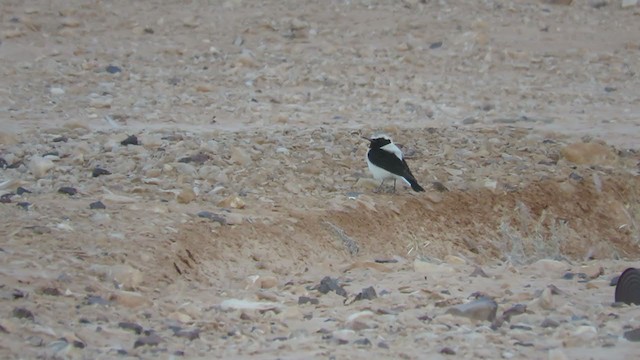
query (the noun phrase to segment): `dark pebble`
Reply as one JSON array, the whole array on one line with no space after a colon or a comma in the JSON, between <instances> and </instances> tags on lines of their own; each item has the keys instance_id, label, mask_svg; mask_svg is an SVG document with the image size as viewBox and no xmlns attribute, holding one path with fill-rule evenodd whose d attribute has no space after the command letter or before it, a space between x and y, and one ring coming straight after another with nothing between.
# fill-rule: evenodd
<instances>
[{"instance_id":1,"label":"dark pebble","mask_svg":"<svg viewBox=\"0 0 640 360\"><path fill-rule=\"evenodd\" d=\"M109 305L110 301L100 296L96 295L87 295L84 301L85 305Z\"/></svg>"},{"instance_id":2,"label":"dark pebble","mask_svg":"<svg viewBox=\"0 0 640 360\"><path fill-rule=\"evenodd\" d=\"M375 259L374 261L377 263L396 263L399 261L396 259Z\"/></svg>"},{"instance_id":3,"label":"dark pebble","mask_svg":"<svg viewBox=\"0 0 640 360\"><path fill-rule=\"evenodd\" d=\"M298 304L301 305L308 303L315 305L319 304L319 300L315 298L311 298L306 296L300 296L298 300Z\"/></svg>"},{"instance_id":4,"label":"dark pebble","mask_svg":"<svg viewBox=\"0 0 640 360\"><path fill-rule=\"evenodd\" d=\"M0 203L11 203L11 197L15 195L16 194L10 193L6 193L8 194L2 194L4 195L0 196Z\"/></svg>"},{"instance_id":5,"label":"dark pebble","mask_svg":"<svg viewBox=\"0 0 640 360\"><path fill-rule=\"evenodd\" d=\"M510 326L510 329L515 329L531 331L533 328L531 326L519 324L514 324Z\"/></svg>"},{"instance_id":6,"label":"dark pebble","mask_svg":"<svg viewBox=\"0 0 640 360\"><path fill-rule=\"evenodd\" d=\"M526 312L526 305L522 304L516 304L502 313L505 320L506 321L510 321L511 317L513 316L522 314Z\"/></svg>"},{"instance_id":7,"label":"dark pebble","mask_svg":"<svg viewBox=\"0 0 640 360\"><path fill-rule=\"evenodd\" d=\"M7 166L6 168L11 169L16 169L20 167L23 163L22 161L17 161Z\"/></svg>"},{"instance_id":8,"label":"dark pebble","mask_svg":"<svg viewBox=\"0 0 640 360\"><path fill-rule=\"evenodd\" d=\"M206 161L210 159L210 157L206 154L202 153L198 153L198 154L193 155L182 158L178 160L178 162L187 163L193 163L201 165L205 163Z\"/></svg>"},{"instance_id":9,"label":"dark pebble","mask_svg":"<svg viewBox=\"0 0 640 360\"><path fill-rule=\"evenodd\" d=\"M121 142L121 145L125 146L128 145L140 145L140 144L137 137L135 135L131 135Z\"/></svg>"},{"instance_id":10,"label":"dark pebble","mask_svg":"<svg viewBox=\"0 0 640 360\"><path fill-rule=\"evenodd\" d=\"M569 176L570 179L577 181L582 181L583 179L583 177L574 172L572 172Z\"/></svg>"},{"instance_id":11,"label":"dark pebble","mask_svg":"<svg viewBox=\"0 0 640 360\"><path fill-rule=\"evenodd\" d=\"M12 313L14 317L21 319L28 319L33 321L34 320L34 316L32 312L25 308L19 307L13 309Z\"/></svg>"},{"instance_id":12,"label":"dark pebble","mask_svg":"<svg viewBox=\"0 0 640 360\"><path fill-rule=\"evenodd\" d=\"M134 344L134 348L140 347L143 346L156 346L163 342L163 339L159 336L155 334L152 334L148 336L144 336L137 339Z\"/></svg>"},{"instance_id":13,"label":"dark pebble","mask_svg":"<svg viewBox=\"0 0 640 360\"><path fill-rule=\"evenodd\" d=\"M154 34L154 30L152 28L148 27L145 27L147 28L143 28L145 29L143 30L145 34ZM181 354L184 355L184 354L185 353Z\"/></svg>"},{"instance_id":14,"label":"dark pebble","mask_svg":"<svg viewBox=\"0 0 640 360\"><path fill-rule=\"evenodd\" d=\"M385 349L389 349L389 345L385 342L382 341L377 344L377 346L380 348Z\"/></svg>"},{"instance_id":15,"label":"dark pebble","mask_svg":"<svg viewBox=\"0 0 640 360\"><path fill-rule=\"evenodd\" d=\"M185 338L189 340L194 340L199 338L200 333L200 329L196 328L194 329L180 329L176 331L174 331L174 336L182 338Z\"/></svg>"},{"instance_id":16,"label":"dark pebble","mask_svg":"<svg viewBox=\"0 0 640 360\"><path fill-rule=\"evenodd\" d=\"M66 194L67 195L72 196L77 194L77 190L75 188L71 187L61 187L60 189L59 187L58 193Z\"/></svg>"},{"instance_id":17,"label":"dark pebble","mask_svg":"<svg viewBox=\"0 0 640 360\"><path fill-rule=\"evenodd\" d=\"M83 349L87 346L84 343L78 340L74 340L72 343L72 345L76 348Z\"/></svg>"},{"instance_id":18,"label":"dark pebble","mask_svg":"<svg viewBox=\"0 0 640 360\"><path fill-rule=\"evenodd\" d=\"M130 322L118 322L118 327L125 330L129 330L139 335L142 334L143 330L144 330L142 326L136 323Z\"/></svg>"},{"instance_id":19,"label":"dark pebble","mask_svg":"<svg viewBox=\"0 0 640 360\"><path fill-rule=\"evenodd\" d=\"M423 321L432 321L433 319L429 316L425 314L426 315L422 315L418 317L418 320Z\"/></svg>"},{"instance_id":20,"label":"dark pebble","mask_svg":"<svg viewBox=\"0 0 640 360\"><path fill-rule=\"evenodd\" d=\"M610 284L608 285L612 286L616 286L618 282L620 276L618 275L614 276L610 281Z\"/></svg>"},{"instance_id":21,"label":"dark pebble","mask_svg":"<svg viewBox=\"0 0 640 360\"><path fill-rule=\"evenodd\" d=\"M377 298L377 294L374 288L373 287L363 288L362 292L356 295L355 301L364 300L369 300Z\"/></svg>"},{"instance_id":22,"label":"dark pebble","mask_svg":"<svg viewBox=\"0 0 640 360\"><path fill-rule=\"evenodd\" d=\"M59 157L59 152L57 151L49 151L51 152L47 152L43 154L42 153L42 157L50 156L54 156Z\"/></svg>"},{"instance_id":23,"label":"dark pebble","mask_svg":"<svg viewBox=\"0 0 640 360\"><path fill-rule=\"evenodd\" d=\"M97 167L93 169L92 174L93 177L98 177L104 175L111 175L111 172L107 170Z\"/></svg>"},{"instance_id":24,"label":"dark pebble","mask_svg":"<svg viewBox=\"0 0 640 360\"><path fill-rule=\"evenodd\" d=\"M276 337L270 340L273 342L278 341L286 341L289 339L285 336L278 336L280 337Z\"/></svg>"},{"instance_id":25,"label":"dark pebble","mask_svg":"<svg viewBox=\"0 0 640 360\"><path fill-rule=\"evenodd\" d=\"M4 333L8 334L9 332L5 327L0 324L0 333Z\"/></svg>"},{"instance_id":26,"label":"dark pebble","mask_svg":"<svg viewBox=\"0 0 640 360\"><path fill-rule=\"evenodd\" d=\"M106 71L111 74L113 74L121 72L121 68L117 67L119 66L110 65L106 67Z\"/></svg>"},{"instance_id":27,"label":"dark pebble","mask_svg":"<svg viewBox=\"0 0 640 360\"><path fill-rule=\"evenodd\" d=\"M431 43L429 47L431 49L435 49L440 48L443 44L443 42L441 41L436 41L438 42Z\"/></svg>"},{"instance_id":28,"label":"dark pebble","mask_svg":"<svg viewBox=\"0 0 640 360\"><path fill-rule=\"evenodd\" d=\"M364 346L370 346L372 345L371 341L367 338L362 338L355 341L354 340L354 344Z\"/></svg>"},{"instance_id":29,"label":"dark pebble","mask_svg":"<svg viewBox=\"0 0 640 360\"><path fill-rule=\"evenodd\" d=\"M442 354L449 355L454 355L457 353L454 350L449 347L445 347L440 350L441 355Z\"/></svg>"},{"instance_id":30,"label":"dark pebble","mask_svg":"<svg viewBox=\"0 0 640 360\"><path fill-rule=\"evenodd\" d=\"M68 140L69 139L65 136L60 136L55 138L51 141L56 142L67 142Z\"/></svg>"},{"instance_id":31,"label":"dark pebble","mask_svg":"<svg viewBox=\"0 0 640 360\"><path fill-rule=\"evenodd\" d=\"M514 345L525 347L533 347L534 345L533 343L517 341L517 342L514 343Z\"/></svg>"},{"instance_id":32,"label":"dark pebble","mask_svg":"<svg viewBox=\"0 0 640 360\"><path fill-rule=\"evenodd\" d=\"M335 293L344 297L347 297L347 294L343 287L339 286L337 279L330 278L328 275L321 280L320 284L316 288L320 293L325 294L333 290Z\"/></svg>"},{"instance_id":33,"label":"dark pebble","mask_svg":"<svg viewBox=\"0 0 640 360\"><path fill-rule=\"evenodd\" d=\"M604 91L610 93L608 92L613 92L617 91L617 88L608 86L604 88Z\"/></svg>"},{"instance_id":34,"label":"dark pebble","mask_svg":"<svg viewBox=\"0 0 640 360\"><path fill-rule=\"evenodd\" d=\"M118 355L128 355L127 351L123 349L118 349L117 352Z\"/></svg>"},{"instance_id":35,"label":"dark pebble","mask_svg":"<svg viewBox=\"0 0 640 360\"><path fill-rule=\"evenodd\" d=\"M5 169L10 165L7 162L4 158L0 158L0 168Z\"/></svg>"},{"instance_id":36,"label":"dark pebble","mask_svg":"<svg viewBox=\"0 0 640 360\"><path fill-rule=\"evenodd\" d=\"M97 201L90 203L89 206L90 209L106 209L106 205L104 204L100 201Z\"/></svg>"},{"instance_id":37,"label":"dark pebble","mask_svg":"<svg viewBox=\"0 0 640 360\"><path fill-rule=\"evenodd\" d=\"M624 338L628 340L628 341L639 342L640 342L640 328L636 328L636 329L624 332Z\"/></svg>"},{"instance_id":38,"label":"dark pebble","mask_svg":"<svg viewBox=\"0 0 640 360\"><path fill-rule=\"evenodd\" d=\"M22 195L26 193L32 193L32 192L22 187L18 187L16 190L16 194L18 195Z\"/></svg>"},{"instance_id":39,"label":"dark pebble","mask_svg":"<svg viewBox=\"0 0 640 360\"><path fill-rule=\"evenodd\" d=\"M21 290L17 289L14 289L12 293L12 296L14 300L17 299L25 298L26 297L26 293Z\"/></svg>"},{"instance_id":40,"label":"dark pebble","mask_svg":"<svg viewBox=\"0 0 640 360\"><path fill-rule=\"evenodd\" d=\"M32 204L28 202L19 202L15 205L19 206L25 210L29 210L29 209Z\"/></svg>"},{"instance_id":41,"label":"dark pebble","mask_svg":"<svg viewBox=\"0 0 640 360\"><path fill-rule=\"evenodd\" d=\"M81 324L91 324L91 321L89 319L85 318L81 318L77 321Z\"/></svg>"},{"instance_id":42,"label":"dark pebble","mask_svg":"<svg viewBox=\"0 0 640 360\"><path fill-rule=\"evenodd\" d=\"M540 325L543 328L555 328L559 326L559 322L549 318L545 318Z\"/></svg>"},{"instance_id":43,"label":"dark pebble","mask_svg":"<svg viewBox=\"0 0 640 360\"><path fill-rule=\"evenodd\" d=\"M574 278L575 274L571 272L565 272L562 277L562 279L567 280L572 280Z\"/></svg>"},{"instance_id":44,"label":"dark pebble","mask_svg":"<svg viewBox=\"0 0 640 360\"><path fill-rule=\"evenodd\" d=\"M227 224L226 223L226 219L222 216L218 214L212 212L206 211L202 211L197 214L199 217L208 219L219 223L223 225Z\"/></svg>"}]
</instances>

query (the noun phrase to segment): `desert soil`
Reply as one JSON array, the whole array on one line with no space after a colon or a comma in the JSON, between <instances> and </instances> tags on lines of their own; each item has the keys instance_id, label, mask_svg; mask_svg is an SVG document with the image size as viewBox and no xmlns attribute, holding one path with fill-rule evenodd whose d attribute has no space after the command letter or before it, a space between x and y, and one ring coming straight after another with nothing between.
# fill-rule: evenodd
<instances>
[{"instance_id":1,"label":"desert soil","mask_svg":"<svg viewBox=\"0 0 640 360\"><path fill-rule=\"evenodd\" d=\"M293 1L1 1L0 9L0 358L78 358L421 359L426 358L631 359L639 355L640 308L615 303L612 279L628 267L639 266L640 244L640 7L622 7L620 1L574 1L570 6L541 1ZM403 149L414 174L427 191L417 194L400 184L377 191L364 162L367 143L359 137L381 132L391 135Z\"/></svg>"}]
</instances>

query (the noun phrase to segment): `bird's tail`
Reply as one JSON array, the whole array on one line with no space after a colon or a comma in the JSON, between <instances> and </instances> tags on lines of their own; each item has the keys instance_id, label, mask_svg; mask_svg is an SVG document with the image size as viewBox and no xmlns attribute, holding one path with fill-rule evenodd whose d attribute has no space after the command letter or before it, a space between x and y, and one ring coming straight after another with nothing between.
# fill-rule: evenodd
<instances>
[{"instance_id":1,"label":"bird's tail","mask_svg":"<svg viewBox=\"0 0 640 360\"><path fill-rule=\"evenodd\" d=\"M412 189L413 190L417 192L423 192L426 190L420 186L417 181L414 177L409 177L405 179L409 182L409 183Z\"/></svg>"}]
</instances>

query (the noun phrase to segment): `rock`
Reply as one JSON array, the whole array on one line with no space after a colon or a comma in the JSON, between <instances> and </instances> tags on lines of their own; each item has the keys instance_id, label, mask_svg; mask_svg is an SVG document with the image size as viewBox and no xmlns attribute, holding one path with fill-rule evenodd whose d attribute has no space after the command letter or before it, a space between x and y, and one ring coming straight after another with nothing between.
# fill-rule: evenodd
<instances>
[{"instance_id":1,"label":"rock","mask_svg":"<svg viewBox=\"0 0 640 360\"><path fill-rule=\"evenodd\" d=\"M266 276L264 277L260 277L259 280L260 288L264 289L268 289L276 287L278 283L278 281L275 277L271 276Z\"/></svg>"},{"instance_id":2,"label":"rock","mask_svg":"<svg viewBox=\"0 0 640 360\"><path fill-rule=\"evenodd\" d=\"M173 336L181 338L185 338L189 340L194 340L199 338L200 330L199 328L185 329L178 328L174 328L173 331Z\"/></svg>"},{"instance_id":3,"label":"rock","mask_svg":"<svg viewBox=\"0 0 640 360\"><path fill-rule=\"evenodd\" d=\"M128 137L120 142L120 144L124 146L131 145L141 145L138 140L138 138L134 135L129 135Z\"/></svg>"},{"instance_id":4,"label":"rock","mask_svg":"<svg viewBox=\"0 0 640 360\"><path fill-rule=\"evenodd\" d=\"M107 73L113 74L121 72L121 68L117 66L113 65L108 65L105 70L106 70Z\"/></svg>"},{"instance_id":5,"label":"rock","mask_svg":"<svg viewBox=\"0 0 640 360\"><path fill-rule=\"evenodd\" d=\"M223 225L227 224L226 218L224 216L208 211L201 211L196 215L199 217L208 219L219 223Z\"/></svg>"},{"instance_id":6,"label":"rock","mask_svg":"<svg viewBox=\"0 0 640 360\"><path fill-rule=\"evenodd\" d=\"M540 325L540 327L545 328L555 328L559 326L560 325L559 322L549 318L545 318Z\"/></svg>"},{"instance_id":7,"label":"rock","mask_svg":"<svg viewBox=\"0 0 640 360\"><path fill-rule=\"evenodd\" d=\"M498 307L497 303L493 300L487 297L483 297L468 303L456 305L450 308L445 313L468 318L475 320L484 321L491 321L495 320Z\"/></svg>"},{"instance_id":8,"label":"rock","mask_svg":"<svg viewBox=\"0 0 640 360\"><path fill-rule=\"evenodd\" d=\"M347 328L352 330L359 331L364 329L371 328L366 322L366 320L374 316L373 312L369 310L365 310L349 315L346 320L345 324Z\"/></svg>"},{"instance_id":9,"label":"rock","mask_svg":"<svg viewBox=\"0 0 640 360\"><path fill-rule=\"evenodd\" d=\"M596 279L597 278L602 275L604 275L604 269L601 265L597 264L592 264L590 265L581 267L580 271L585 274L586 278L590 280Z\"/></svg>"},{"instance_id":10,"label":"rock","mask_svg":"<svg viewBox=\"0 0 640 360\"><path fill-rule=\"evenodd\" d=\"M244 221L244 217L242 214L236 213L229 213L225 215L225 220L227 225L238 225L243 223Z\"/></svg>"},{"instance_id":11,"label":"rock","mask_svg":"<svg viewBox=\"0 0 640 360\"><path fill-rule=\"evenodd\" d=\"M118 322L118 327L123 329L132 331L136 334L142 334L143 330L144 330L142 326L136 323L130 322Z\"/></svg>"},{"instance_id":12,"label":"rock","mask_svg":"<svg viewBox=\"0 0 640 360\"><path fill-rule=\"evenodd\" d=\"M92 177L98 177L104 175L112 175L110 174L112 173L107 170L97 167L92 171Z\"/></svg>"},{"instance_id":13,"label":"rock","mask_svg":"<svg viewBox=\"0 0 640 360\"><path fill-rule=\"evenodd\" d=\"M32 174L38 179L44 177L49 170L54 169L55 165L52 160L38 156L31 157L28 167Z\"/></svg>"},{"instance_id":14,"label":"rock","mask_svg":"<svg viewBox=\"0 0 640 360\"><path fill-rule=\"evenodd\" d=\"M17 307L13 309L12 314L15 317L19 319L25 319L33 321L35 319L33 313L29 310L25 308L21 307Z\"/></svg>"},{"instance_id":15,"label":"rock","mask_svg":"<svg viewBox=\"0 0 640 360\"><path fill-rule=\"evenodd\" d=\"M637 328L632 330L626 331L624 333L623 337L629 341L636 342L640 342L640 328Z\"/></svg>"},{"instance_id":16,"label":"rock","mask_svg":"<svg viewBox=\"0 0 640 360\"><path fill-rule=\"evenodd\" d=\"M512 316L523 314L525 313L527 308L526 305L522 304L516 304L504 312L502 316L503 316L504 320L508 322L510 321Z\"/></svg>"},{"instance_id":17,"label":"rock","mask_svg":"<svg viewBox=\"0 0 640 360\"><path fill-rule=\"evenodd\" d=\"M489 277L480 266L476 266L474 270L469 276L472 277L480 277L487 278Z\"/></svg>"},{"instance_id":18,"label":"rock","mask_svg":"<svg viewBox=\"0 0 640 360\"><path fill-rule=\"evenodd\" d=\"M440 350L441 355L442 354L447 355L456 355L456 353L452 348L448 347L445 347Z\"/></svg>"},{"instance_id":19,"label":"rock","mask_svg":"<svg viewBox=\"0 0 640 360\"><path fill-rule=\"evenodd\" d=\"M193 201L196 197L196 195L192 188L188 186L186 186L181 189L179 193L177 194L176 199L178 203L187 204Z\"/></svg>"},{"instance_id":20,"label":"rock","mask_svg":"<svg viewBox=\"0 0 640 360\"><path fill-rule=\"evenodd\" d=\"M224 208L241 209L245 208L246 204L245 203L239 196L235 195L231 195L226 198L222 200L218 203L218 206Z\"/></svg>"},{"instance_id":21,"label":"rock","mask_svg":"<svg viewBox=\"0 0 640 360\"><path fill-rule=\"evenodd\" d=\"M316 288L319 292L323 294L327 294L328 292L333 291L340 296L347 297L347 294L343 287L339 286L337 279L331 278L327 276L322 279L320 283Z\"/></svg>"},{"instance_id":22,"label":"rock","mask_svg":"<svg viewBox=\"0 0 640 360\"><path fill-rule=\"evenodd\" d=\"M553 299L552 293L552 289L548 287L546 287L542 292L542 294L537 299L533 300L538 302L537 303L540 307L541 308L545 310L551 310L555 309L555 305Z\"/></svg>"},{"instance_id":23,"label":"rock","mask_svg":"<svg viewBox=\"0 0 640 360\"><path fill-rule=\"evenodd\" d=\"M72 187L66 187L66 186L58 189L58 193L65 194L71 196L76 195L78 190Z\"/></svg>"},{"instance_id":24,"label":"rock","mask_svg":"<svg viewBox=\"0 0 640 360\"><path fill-rule=\"evenodd\" d=\"M340 329L342 330L337 330L332 333L332 339L338 343L339 344L346 344L353 340L356 336L357 334L354 330L348 329Z\"/></svg>"},{"instance_id":25,"label":"rock","mask_svg":"<svg viewBox=\"0 0 640 360\"><path fill-rule=\"evenodd\" d=\"M56 96L64 95L65 94L65 90L63 88L59 87L51 87L49 90L50 94Z\"/></svg>"},{"instance_id":26,"label":"rock","mask_svg":"<svg viewBox=\"0 0 640 360\"><path fill-rule=\"evenodd\" d=\"M178 160L178 162L183 163L194 163L200 165L204 164L204 163L210 159L210 157L206 154L202 153L198 153L198 154L193 155L182 158Z\"/></svg>"},{"instance_id":27,"label":"rock","mask_svg":"<svg viewBox=\"0 0 640 360\"><path fill-rule=\"evenodd\" d=\"M105 209L106 209L105 203L104 205L101 201L96 201L89 204L89 208L94 210Z\"/></svg>"},{"instance_id":28,"label":"rock","mask_svg":"<svg viewBox=\"0 0 640 360\"><path fill-rule=\"evenodd\" d=\"M301 305L309 303L310 304L314 305L318 305L319 304L319 300L315 298L311 298L306 296L300 296L298 299L298 304Z\"/></svg>"},{"instance_id":29,"label":"rock","mask_svg":"<svg viewBox=\"0 0 640 360\"><path fill-rule=\"evenodd\" d=\"M607 146L597 143L577 143L571 144L562 149L561 152L562 156L568 161L578 164L593 165L605 165L614 163L617 159L617 155Z\"/></svg>"},{"instance_id":30,"label":"rock","mask_svg":"<svg viewBox=\"0 0 640 360\"><path fill-rule=\"evenodd\" d=\"M134 292L124 291L116 291L111 294L109 298L110 301L128 308L137 308L143 306L148 307L152 306L153 302L144 296L140 294Z\"/></svg>"},{"instance_id":31,"label":"rock","mask_svg":"<svg viewBox=\"0 0 640 360\"><path fill-rule=\"evenodd\" d=\"M134 348L137 348L143 346L156 346L163 342L164 341L159 335L155 334L149 334L151 335L141 337L136 340L134 344Z\"/></svg>"}]
</instances>

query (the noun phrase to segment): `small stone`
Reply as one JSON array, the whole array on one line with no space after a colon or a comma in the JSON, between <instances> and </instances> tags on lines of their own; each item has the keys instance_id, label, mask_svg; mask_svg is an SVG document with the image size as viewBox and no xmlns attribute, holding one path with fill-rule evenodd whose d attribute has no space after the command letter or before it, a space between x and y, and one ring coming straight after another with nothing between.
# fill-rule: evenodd
<instances>
[{"instance_id":1,"label":"small stone","mask_svg":"<svg viewBox=\"0 0 640 360\"><path fill-rule=\"evenodd\" d=\"M106 67L106 72L113 74L121 72L121 68L117 66L113 65L110 65Z\"/></svg>"},{"instance_id":2,"label":"small stone","mask_svg":"<svg viewBox=\"0 0 640 360\"><path fill-rule=\"evenodd\" d=\"M204 163L210 159L210 157L206 154L202 153L198 153L198 154L193 155L182 158L178 160L178 162L185 163L194 163L200 165L204 164Z\"/></svg>"},{"instance_id":3,"label":"small stone","mask_svg":"<svg viewBox=\"0 0 640 360\"><path fill-rule=\"evenodd\" d=\"M298 304L301 305L309 303L310 304L314 305L318 305L319 304L319 300L315 298L311 298L306 296L300 296L298 300Z\"/></svg>"},{"instance_id":4,"label":"small stone","mask_svg":"<svg viewBox=\"0 0 640 360\"><path fill-rule=\"evenodd\" d=\"M362 338L357 340L356 339L353 343L356 345L363 346L370 346L372 345L371 341L367 338Z\"/></svg>"},{"instance_id":5,"label":"small stone","mask_svg":"<svg viewBox=\"0 0 640 360\"><path fill-rule=\"evenodd\" d=\"M581 267L581 272L585 274L587 279L591 280L595 279L604 274L604 269L601 265L597 264L592 264L592 265Z\"/></svg>"},{"instance_id":6,"label":"small stone","mask_svg":"<svg viewBox=\"0 0 640 360\"><path fill-rule=\"evenodd\" d=\"M10 193L6 193L8 194L2 194L4 195L0 196L0 203L2 203L6 204L11 203L11 197L15 195L16 194Z\"/></svg>"},{"instance_id":7,"label":"small stone","mask_svg":"<svg viewBox=\"0 0 640 360\"><path fill-rule=\"evenodd\" d=\"M143 330L144 330L142 326L136 323L130 322L118 322L118 327L123 329L132 331L136 334L142 334Z\"/></svg>"},{"instance_id":8,"label":"small stone","mask_svg":"<svg viewBox=\"0 0 640 360\"><path fill-rule=\"evenodd\" d=\"M58 193L65 194L71 196L76 195L78 190L72 187L62 187L58 189Z\"/></svg>"},{"instance_id":9,"label":"small stone","mask_svg":"<svg viewBox=\"0 0 640 360\"><path fill-rule=\"evenodd\" d=\"M549 318L545 318L540 325L543 328L555 328L559 326L560 325L559 322Z\"/></svg>"},{"instance_id":10,"label":"small stone","mask_svg":"<svg viewBox=\"0 0 640 360\"><path fill-rule=\"evenodd\" d=\"M320 283L317 287L316 290L323 294L327 294L328 292L333 291L340 296L347 297L347 294L343 287L339 286L337 279L331 278L327 276L322 279Z\"/></svg>"},{"instance_id":11,"label":"small stone","mask_svg":"<svg viewBox=\"0 0 640 360\"><path fill-rule=\"evenodd\" d=\"M133 135L129 135L125 140L121 141L121 145L125 146L130 145L141 145L138 140L137 136Z\"/></svg>"},{"instance_id":12,"label":"small stone","mask_svg":"<svg viewBox=\"0 0 640 360\"><path fill-rule=\"evenodd\" d=\"M200 211L197 215L198 217L205 218L219 223L225 226L226 222L226 221L225 217L215 213L208 211Z\"/></svg>"},{"instance_id":13,"label":"small stone","mask_svg":"<svg viewBox=\"0 0 640 360\"><path fill-rule=\"evenodd\" d=\"M477 119L469 117L470 118L465 118L462 122L463 125L469 125L477 123L478 121Z\"/></svg>"},{"instance_id":14,"label":"small stone","mask_svg":"<svg viewBox=\"0 0 640 360\"><path fill-rule=\"evenodd\" d=\"M16 307L18 308L14 308L12 312L13 316L19 319L23 319L34 320L34 316L32 312L29 310L25 308L21 307Z\"/></svg>"},{"instance_id":15,"label":"small stone","mask_svg":"<svg viewBox=\"0 0 640 360\"><path fill-rule=\"evenodd\" d=\"M241 209L245 208L246 204L239 196L235 195L231 195L226 198L222 200L218 203L218 206L224 208Z\"/></svg>"},{"instance_id":16,"label":"small stone","mask_svg":"<svg viewBox=\"0 0 640 360\"><path fill-rule=\"evenodd\" d=\"M276 287L278 283L278 281L275 277L271 276L267 276L263 277L260 277L259 281L260 285L260 288L264 289L268 289Z\"/></svg>"},{"instance_id":17,"label":"small stone","mask_svg":"<svg viewBox=\"0 0 640 360\"><path fill-rule=\"evenodd\" d=\"M510 321L511 317L517 315L523 314L525 313L527 308L526 305L522 304L516 304L510 308L503 313L503 317L505 321Z\"/></svg>"},{"instance_id":18,"label":"small stone","mask_svg":"<svg viewBox=\"0 0 640 360\"><path fill-rule=\"evenodd\" d=\"M199 338L200 330L201 329L195 328L193 329L175 329L173 335L180 338L185 338L189 340L194 340Z\"/></svg>"},{"instance_id":19,"label":"small stone","mask_svg":"<svg viewBox=\"0 0 640 360\"><path fill-rule=\"evenodd\" d=\"M626 331L624 333L624 338L628 340L629 341L636 342L640 342L640 328L637 328L632 330Z\"/></svg>"},{"instance_id":20,"label":"small stone","mask_svg":"<svg viewBox=\"0 0 640 360\"><path fill-rule=\"evenodd\" d=\"M476 320L485 321L493 321L496 317L498 305L495 301L487 297L483 297L469 303L456 305L448 309L445 313L465 317Z\"/></svg>"},{"instance_id":21,"label":"small stone","mask_svg":"<svg viewBox=\"0 0 640 360\"><path fill-rule=\"evenodd\" d=\"M97 167L93 169L92 173L92 177L98 177L104 175L112 175L110 174L112 173L107 170Z\"/></svg>"},{"instance_id":22,"label":"small stone","mask_svg":"<svg viewBox=\"0 0 640 360\"><path fill-rule=\"evenodd\" d=\"M18 187L16 190L16 194L18 195L22 195L28 193L32 193L32 192L22 187Z\"/></svg>"},{"instance_id":23,"label":"small stone","mask_svg":"<svg viewBox=\"0 0 640 360\"><path fill-rule=\"evenodd\" d=\"M592 344L597 338L598 334L597 329L593 326L582 325L577 327L570 335L568 338L563 341L564 345L567 347L583 346L588 344Z\"/></svg>"},{"instance_id":24,"label":"small stone","mask_svg":"<svg viewBox=\"0 0 640 360\"><path fill-rule=\"evenodd\" d=\"M156 334L152 334L150 335L141 337L136 340L134 344L134 348L137 348L143 346L156 346L163 342L164 341L161 337Z\"/></svg>"},{"instance_id":25,"label":"small stone","mask_svg":"<svg viewBox=\"0 0 640 360\"><path fill-rule=\"evenodd\" d=\"M62 293L58 288L52 287L44 287L40 289L39 288L39 293L44 295L53 296L60 296L63 294Z\"/></svg>"},{"instance_id":26,"label":"small stone","mask_svg":"<svg viewBox=\"0 0 640 360\"><path fill-rule=\"evenodd\" d=\"M55 166L52 160L38 156L34 156L30 161L28 167L32 174L38 179L44 177L48 171L55 167Z\"/></svg>"},{"instance_id":27,"label":"small stone","mask_svg":"<svg viewBox=\"0 0 640 360\"><path fill-rule=\"evenodd\" d=\"M538 303L541 308L547 310L553 310L555 307L552 294L552 289L548 287L546 287L542 292L542 293L538 299Z\"/></svg>"},{"instance_id":28,"label":"small stone","mask_svg":"<svg viewBox=\"0 0 640 360\"><path fill-rule=\"evenodd\" d=\"M110 305L110 301L100 296L96 295L87 295L85 298L83 303L86 305L104 305L102 306Z\"/></svg>"},{"instance_id":29,"label":"small stone","mask_svg":"<svg viewBox=\"0 0 640 360\"><path fill-rule=\"evenodd\" d=\"M452 348L448 347L445 347L440 350L441 355L442 354L449 355L455 355L456 353Z\"/></svg>"},{"instance_id":30,"label":"small stone","mask_svg":"<svg viewBox=\"0 0 640 360\"><path fill-rule=\"evenodd\" d=\"M372 287L367 287L369 288L365 288L357 295L356 296L355 301L364 300L371 300L377 298L377 294L374 288Z\"/></svg>"},{"instance_id":31,"label":"small stone","mask_svg":"<svg viewBox=\"0 0 640 360\"><path fill-rule=\"evenodd\" d=\"M193 201L196 197L196 195L192 188L188 186L186 186L177 194L176 198L178 202L178 203L187 204Z\"/></svg>"},{"instance_id":32,"label":"small stone","mask_svg":"<svg viewBox=\"0 0 640 360\"><path fill-rule=\"evenodd\" d=\"M100 201L96 201L91 203L90 202L89 207L90 209L95 210L106 209L106 208L105 204Z\"/></svg>"},{"instance_id":33,"label":"small stone","mask_svg":"<svg viewBox=\"0 0 640 360\"><path fill-rule=\"evenodd\" d=\"M574 172L571 172L569 176L570 179L578 182L583 180L583 177L578 174Z\"/></svg>"},{"instance_id":34,"label":"small stone","mask_svg":"<svg viewBox=\"0 0 640 360\"><path fill-rule=\"evenodd\" d=\"M66 136L62 135L63 136L59 136L52 139L52 142L56 143L59 142L67 142L68 140L68 138Z\"/></svg>"},{"instance_id":35,"label":"small stone","mask_svg":"<svg viewBox=\"0 0 640 360\"><path fill-rule=\"evenodd\" d=\"M576 273L570 272L565 272L562 277L562 279L567 280L572 280L574 278L575 274Z\"/></svg>"}]
</instances>

